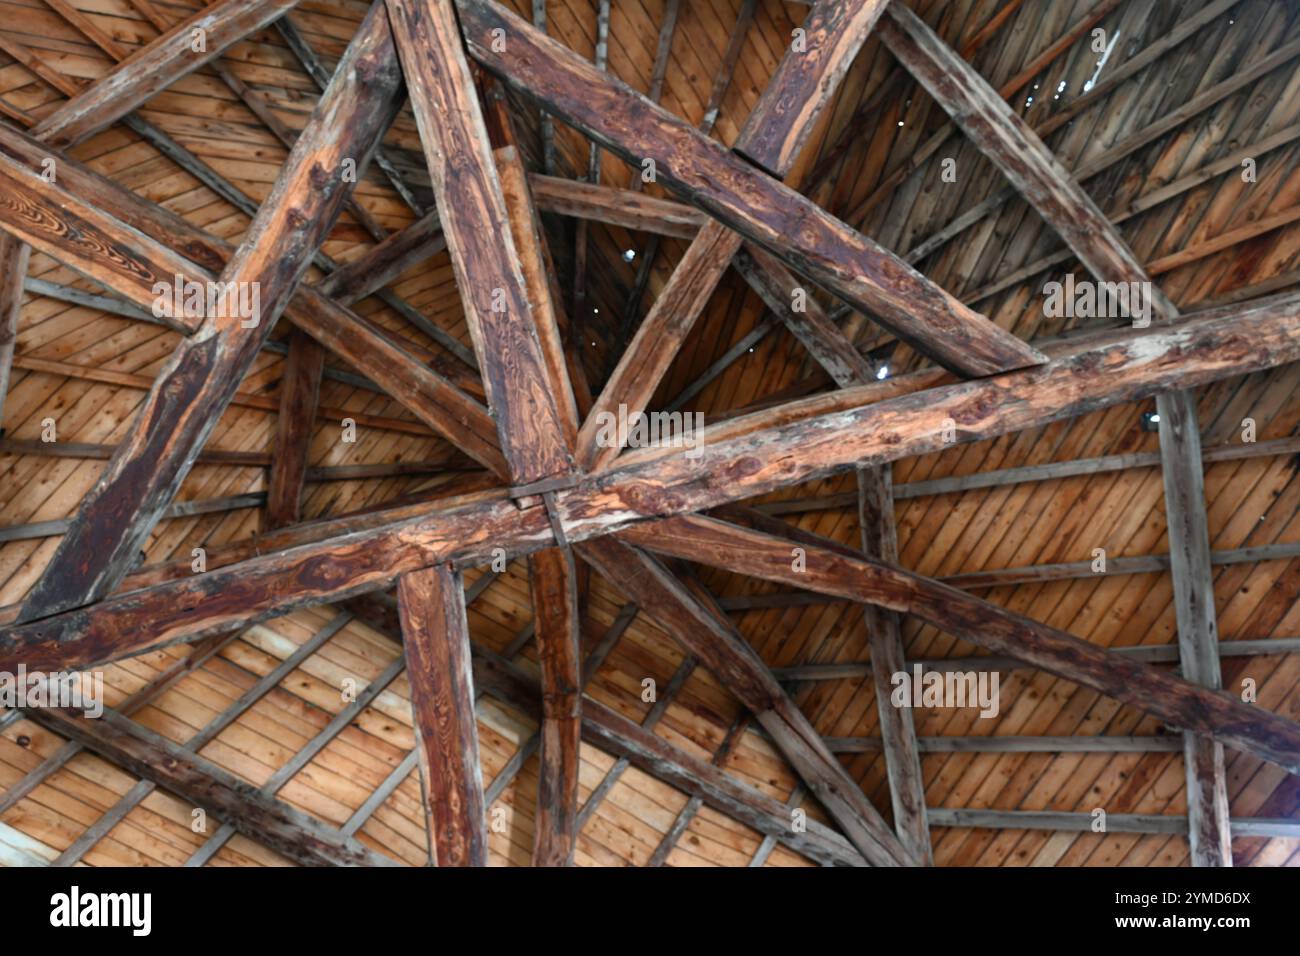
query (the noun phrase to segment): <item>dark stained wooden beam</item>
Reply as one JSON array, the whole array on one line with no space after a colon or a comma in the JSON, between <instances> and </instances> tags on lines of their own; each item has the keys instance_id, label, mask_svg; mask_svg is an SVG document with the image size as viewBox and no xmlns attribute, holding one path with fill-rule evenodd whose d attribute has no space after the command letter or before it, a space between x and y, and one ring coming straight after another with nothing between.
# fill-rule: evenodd
<instances>
[{"instance_id":1,"label":"dark stained wooden beam","mask_svg":"<svg viewBox=\"0 0 1300 956\"><path fill-rule=\"evenodd\" d=\"M869 862L882 867L915 864L852 778L821 743L819 735L760 659L701 587L678 579L656 559L607 536L579 546L579 554L662 626L688 652L704 663L725 687L753 712L801 777L835 819L843 831Z\"/></svg>"},{"instance_id":2,"label":"dark stained wooden beam","mask_svg":"<svg viewBox=\"0 0 1300 956\"><path fill-rule=\"evenodd\" d=\"M733 261L738 271L838 386L843 387L863 384L875 378L872 366L828 317L825 311L799 280L771 255L759 247L751 245L740 250ZM802 289L804 294L803 309L795 309L796 291Z\"/></svg>"},{"instance_id":3,"label":"dark stained wooden beam","mask_svg":"<svg viewBox=\"0 0 1300 956\"><path fill-rule=\"evenodd\" d=\"M705 510L862 465L872 466L966 442L981 440L1154 395L1173 386L1193 387L1300 359L1300 326L1296 303L1280 302L1238 314L1188 320L1175 329L1160 329L1089 344L1042 367L943 387L799 419L705 447L693 460L682 453L624 465L554 494L555 511L571 543L616 531L642 520ZM87 665L261 619L283 610L386 587L402 573L444 561L486 565L497 546L516 556L556 544L545 507L524 507L490 495L439 511L410 512L379 527L363 527L332 537L300 541L286 550L100 602L95 607L0 631L0 669Z\"/></svg>"},{"instance_id":4,"label":"dark stained wooden beam","mask_svg":"<svg viewBox=\"0 0 1300 956\"><path fill-rule=\"evenodd\" d=\"M73 266L144 309L152 309L157 299L154 285L171 285L179 274L188 282L211 282L233 254L232 247L175 215L15 130L0 143L0 183L17 201L0 206L0 227L20 237L37 249ZM293 323L360 370L429 426L492 470L506 473L492 422L485 408L417 359L382 330L302 283L284 315ZM41 178L42 158L55 156L59 172L55 184ZM194 324L197 320L181 316L176 321ZM111 256L100 255L102 249L113 249Z\"/></svg>"},{"instance_id":5,"label":"dark stained wooden beam","mask_svg":"<svg viewBox=\"0 0 1300 956\"><path fill-rule=\"evenodd\" d=\"M36 126L33 134L56 147L64 147L80 141L105 128L178 79L217 57L228 47L271 23L297 4L298 0L220 0L183 21L115 67L107 75L73 98ZM204 48L200 51L195 49L194 30L203 30Z\"/></svg>"},{"instance_id":6,"label":"dark stained wooden beam","mask_svg":"<svg viewBox=\"0 0 1300 956\"><path fill-rule=\"evenodd\" d=\"M529 185L535 202L540 210L566 216L595 220L632 230L679 238L693 238L709 218L693 206L655 197L630 189L622 189L537 174L528 174Z\"/></svg>"},{"instance_id":7,"label":"dark stained wooden beam","mask_svg":"<svg viewBox=\"0 0 1300 956\"><path fill-rule=\"evenodd\" d=\"M308 455L313 434L325 354L323 347L304 332L295 331L291 338L282 382L274 453L271 462L266 513L268 528L272 529L296 523L300 520L301 497L308 469Z\"/></svg>"},{"instance_id":8,"label":"dark stained wooden beam","mask_svg":"<svg viewBox=\"0 0 1300 956\"><path fill-rule=\"evenodd\" d=\"M466 60L452 0L387 0L399 52L432 179L448 247L488 397L513 482L520 486L569 471L572 462L561 438L563 430L531 312L526 287L474 82Z\"/></svg>"},{"instance_id":9,"label":"dark stained wooden beam","mask_svg":"<svg viewBox=\"0 0 1300 956\"><path fill-rule=\"evenodd\" d=\"M218 315L205 315L196 335L184 341L151 392L130 431L78 513L76 520L25 602L22 617L31 620L87 603L111 591L131 567L158 517L177 491L208 435L290 299L297 284L337 218L357 178L343 176L343 161L356 162L359 173L400 105L401 76L385 11L376 6L363 22L336 75L282 169L273 190L217 281L243 304L218 306Z\"/></svg>"},{"instance_id":10,"label":"dark stained wooden beam","mask_svg":"<svg viewBox=\"0 0 1300 956\"><path fill-rule=\"evenodd\" d=\"M54 708L33 708L26 714L48 730L74 740L118 766L213 813L227 825L289 859L307 866L393 866L394 862L310 816L258 791L255 787L194 753L110 710L93 720L71 711Z\"/></svg>"},{"instance_id":11,"label":"dark stained wooden beam","mask_svg":"<svg viewBox=\"0 0 1300 956\"><path fill-rule=\"evenodd\" d=\"M5 232L0 237L0 425L5 420L3 415L16 345L17 327L24 291L22 279L26 272L31 247L19 239Z\"/></svg>"},{"instance_id":12,"label":"dark stained wooden beam","mask_svg":"<svg viewBox=\"0 0 1300 956\"><path fill-rule=\"evenodd\" d=\"M644 159L654 160L660 182L731 228L772 251L793 268L883 321L897 335L946 366L975 376L1040 363L1043 356L961 304L882 249L763 172L535 30L517 16L489 0L462 0L457 4L469 51L486 67L607 148L640 167ZM836 52L828 61L813 56L808 59L830 75L847 49L836 36L830 43ZM493 31L504 30L506 52L493 49ZM754 140L764 143L786 142L782 136ZM863 5L852 4L857 24Z\"/></svg>"},{"instance_id":13,"label":"dark stained wooden beam","mask_svg":"<svg viewBox=\"0 0 1300 956\"><path fill-rule=\"evenodd\" d=\"M421 763L424 769L429 832L433 839L438 866L487 866L488 854L486 817L475 713L469 637L461 576L444 565L408 573L398 581L398 602L412 698L412 708L419 735Z\"/></svg>"},{"instance_id":14,"label":"dark stained wooden beam","mask_svg":"<svg viewBox=\"0 0 1300 956\"><path fill-rule=\"evenodd\" d=\"M1196 399L1192 392L1184 390L1161 394L1157 399L1162 468L1181 673L1185 679L1218 692L1222 687L1215 597ZM1204 734L1183 733L1190 849L1193 866L1212 867L1233 865L1223 744Z\"/></svg>"},{"instance_id":15,"label":"dark stained wooden beam","mask_svg":"<svg viewBox=\"0 0 1300 956\"><path fill-rule=\"evenodd\" d=\"M529 557L529 570L535 617L535 631L542 677L542 710L541 749L533 855L534 866L572 866L578 831L577 820L581 726L582 670L577 575L571 548L548 548Z\"/></svg>"},{"instance_id":16,"label":"dark stained wooden beam","mask_svg":"<svg viewBox=\"0 0 1300 956\"><path fill-rule=\"evenodd\" d=\"M424 216L405 228L388 236L361 256L340 266L317 286L322 293L346 305L381 290L408 269L434 256L446 247L437 211Z\"/></svg>"},{"instance_id":17,"label":"dark stained wooden beam","mask_svg":"<svg viewBox=\"0 0 1300 956\"><path fill-rule=\"evenodd\" d=\"M1111 653L1065 633L916 574L869 559L849 549L786 526L791 533L783 537L698 515L639 525L619 534L622 540L669 555L683 557L739 573L874 604L916 617L938 628L998 654L1015 657L1041 669L1100 692L1186 730L1208 734L1225 743L1300 773L1300 723L1246 704L1232 697ZM806 550L806 567L801 571L792 570L790 556L793 543ZM775 519L755 517L764 527Z\"/></svg>"}]
</instances>

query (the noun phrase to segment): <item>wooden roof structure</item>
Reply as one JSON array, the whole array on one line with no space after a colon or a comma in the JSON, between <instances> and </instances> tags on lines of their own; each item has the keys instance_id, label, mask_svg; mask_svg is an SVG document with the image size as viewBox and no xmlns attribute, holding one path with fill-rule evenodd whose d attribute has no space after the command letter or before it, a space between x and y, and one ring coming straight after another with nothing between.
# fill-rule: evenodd
<instances>
[{"instance_id":1,"label":"wooden roof structure","mask_svg":"<svg viewBox=\"0 0 1300 956\"><path fill-rule=\"evenodd\" d=\"M0 863L7 865L1283 865L1300 863L1300 75L1300 8L1270 0L375 0L0 0L0 672L100 672L107 709L17 706L0 714ZM914 670L998 676L996 708L893 704L896 677ZM1132 289L1142 315L1046 306L1050 282ZM637 442L606 426L644 414L699 413L694 442Z\"/></svg>"}]
</instances>

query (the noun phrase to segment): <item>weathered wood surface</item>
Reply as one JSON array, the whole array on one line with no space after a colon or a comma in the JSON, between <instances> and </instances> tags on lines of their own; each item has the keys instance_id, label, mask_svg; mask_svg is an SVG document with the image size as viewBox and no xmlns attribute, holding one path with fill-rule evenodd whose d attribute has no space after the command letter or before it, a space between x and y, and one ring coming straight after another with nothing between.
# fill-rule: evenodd
<instances>
[{"instance_id":1,"label":"weathered wood surface","mask_svg":"<svg viewBox=\"0 0 1300 956\"><path fill-rule=\"evenodd\" d=\"M502 188L513 237L526 287L538 340L546 367L547 385L551 390L559 417L565 450L572 449L577 439L580 415L578 393L583 394L585 405L590 403L580 356L565 348L565 332L572 318L565 318L557 278L521 157L511 132L508 145L494 151L494 157Z\"/></svg>"},{"instance_id":2,"label":"weathered wood surface","mask_svg":"<svg viewBox=\"0 0 1300 956\"><path fill-rule=\"evenodd\" d=\"M433 838L437 864L441 867L487 865L487 828L474 701L469 635L461 576L443 565L406 574L398 582L399 609L426 792L428 830Z\"/></svg>"},{"instance_id":3,"label":"weathered wood surface","mask_svg":"<svg viewBox=\"0 0 1300 956\"><path fill-rule=\"evenodd\" d=\"M1300 359L1300 327L1294 302L1283 302L1237 314L1189 320L1177 327L1128 335L1118 342L1095 344L1038 368L947 386L799 420L706 447L696 460L681 453L617 468L555 493L557 513L569 541L579 541L621 529L643 519L689 513L762 494L859 465L877 465L959 443L985 439L1155 394L1172 386L1195 386ZM340 537L302 543L292 549L100 602L95 607L0 631L0 666L81 666L263 618L282 609L386 587L401 573L442 561L488 564L495 546L517 556L555 544L545 509L489 500L405 518ZM948 419L956 426L950 443L944 439Z\"/></svg>"},{"instance_id":4,"label":"weathered wood surface","mask_svg":"<svg viewBox=\"0 0 1300 956\"><path fill-rule=\"evenodd\" d=\"M404 229L391 234L356 259L343 264L316 286L320 292L346 305L381 290L408 269L434 256L446 247L439 217L436 211L422 217Z\"/></svg>"},{"instance_id":5,"label":"weathered wood surface","mask_svg":"<svg viewBox=\"0 0 1300 956\"><path fill-rule=\"evenodd\" d=\"M528 179L533 197L539 209L556 214L599 221L633 230L680 238L692 239L709 218L695 207L670 200L649 196L642 192L530 173Z\"/></svg>"},{"instance_id":6,"label":"weathered wood surface","mask_svg":"<svg viewBox=\"0 0 1300 956\"><path fill-rule=\"evenodd\" d=\"M896 832L903 845L914 858L928 865L933 863L919 748L911 709L895 706L893 702L893 675L905 671L901 618L896 612L867 603L863 608L881 736L883 742ZM857 470L861 550L866 556L886 564L897 565L899 561L890 464L874 468Z\"/></svg>"},{"instance_id":7,"label":"weathered wood surface","mask_svg":"<svg viewBox=\"0 0 1300 956\"><path fill-rule=\"evenodd\" d=\"M572 866L578 831L577 817L582 706L582 671L577 573L571 548L548 548L529 557L529 575L535 613L535 629L542 680L542 714L541 749L532 863L537 866Z\"/></svg>"},{"instance_id":8,"label":"weathered wood surface","mask_svg":"<svg viewBox=\"0 0 1300 956\"><path fill-rule=\"evenodd\" d=\"M1300 724L1143 664L1112 654L1064 632L983 601L947 585L862 557L852 550L791 528L791 535L781 537L705 517L693 516L640 525L620 533L622 540L668 555L682 557L739 573L866 602L911 615L992 652L1015 657L1058 676L1096 690L1186 730L1210 734L1222 742L1276 763L1293 773L1300 773ZM806 550L806 569L793 571L789 555L793 541Z\"/></svg>"},{"instance_id":9,"label":"weathered wood surface","mask_svg":"<svg viewBox=\"0 0 1300 956\"><path fill-rule=\"evenodd\" d=\"M0 234L0 425L5 420L3 415L16 345L17 327L24 291L21 277L25 275L31 248L19 239L9 234Z\"/></svg>"},{"instance_id":10,"label":"weathered wood surface","mask_svg":"<svg viewBox=\"0 0 1300 956\"><path fill-rule=\"evenodd\" d=\"M579 553L646 613L659 622L684 649L704 663L730 692L752 711L802 778L869 862L885 867L915 863L853 780L823 745L816 731L772 675L766 665L701 589L679 580L657 560L608 536L580 546Z\"/></svg>"},{"instance_id":11,"label":"weathered wood surface","mask_svg":"<svg viewBox=\"0 0 1300 956\"><path fill-rule=\"evenodd\" d=\"M76 520L25 602L22 617L29 620L81 605L110 592L131 567L163 508L169 503L302 277L337 218L358 177L344 175L344 162L356 162L358 174L400 107L401 79L391 33L383 10L375 6L360 27L333 81L286 161L271 192L217 281L235 293L240 305L219 304L216 315L207 314L193 337L183 341L156 382L130 431L79 511Z\"/></svg>"},{"instance_id":12,"label":"weathered wood surface","mask_svg":"<svg viewBox=\"0 0 1300 956\"><path fill-rule=\"evenodd\" d=\"M213 280L234 252L230 245L67 157L50 151L19 130L0 142L0 185L33 205L30 214L18 215L10 204L0 204L0 227L15 233L36 248L84 272L145 309L153 309L156 283L172 284L178 274L186 281L205 282ZM382 330L301 282L284 316L360 370L432 429L502 476L506 467L498 447L494 425L485 408L438 373L420 362ZM40 176L42 158L54 154L59 172L56 184L47 182ZM98 255L103 248L112 250L109 256Z\"/></svg>"},{"instance_id":13,"label":"weathered wood surface","mask_svg":"<svg viewBox=\"0 0 1300 956\"><path fill-rule=\"evenodd\" d=\"M34 128L34 134L54 146L63 147L77 142L110 125L177 79L197 69L243 38L271 23L297 4L298 0L221 0L186 19L115 67L104 77L62 106ZM202 30L203 48L196 51L195 31Z\"/></svg>"},{"instance_id":14,"label":"weathered wood surface","mask_svg":"<svg viewBox=\"0 0 1300 956\"><path fill-rule=\"evenodd\" d=\"M1181 673L1186 680L1217 691L1223 687L1219 661L1217 619L1196 398L1190 391L1174 391L1157 397L1162 468ZM1184 744L1190 848L1193 865L1210 867L1233 865L1223 743L1202 735L1184 733Z\"/></svg>"},{"instance_id":15,"label":"weathered wood surface","mask_svg":"<svg viewBox=\"0 0 1300 956\"><path fill-rule=\"evenodd\" d=\"M290 347L282 382L275 445L268 484L267 527L272 529L296 523L300 520L301 497L308 469L308 458L316 417L316 410L324 364L324 349L313 339L300 331L295 331L290 340Z\"/></svg>"},{"instance_id":16,"label":"weathered wood surface","mask_svg":"<svg viewBox=\"0 0 1300 956\"><path fill-rule=\"evenodd\" d=\"M531 312L528 295L478 97L465 55L451 0L387 0L394 30L442 221L442 226L486 389L513 483L527 484L568 471L572 464L561 439L563 430Z\"/></svg>"},{"instance_id":17,"label":"weathered wood surface","mask_svg":"<svg viewBox=\"0 0 1300 956\"><path fill-rule=\"evenodd\" d=\"M751 245L740 250L734 260L735 267L752 287L839 387L846 387L871 381L874 377L871 365L843 334L801 281L772 256L761 248ZM802 290L802 308L795 308L796 294Z\"/></svg>"},{"instance_id":18,"label":"weathered wood surface","mask_svg":"<svg viewBox=\"0 0 1300 956\"><path fill-rule=\"evenodd\" d=\"M654 161L659 181L732 229L755 241L856 307L879 317L895 334L949 368L976 376L1041 363L1043 356L925 280L911 268L780 183L539 32L512 13L489 0L460 0L457 5L469 50L485 67L600 143L639 167L646 158ZM493 49L493 30L504 30L508 53Z\"/></svg>"},{"instance_id":19,"label":"weathered wood surface","mask_svg":"<svg viewBox=\"0 0 1300 956\"><path fill-rule=\"evenodd\" d=\"M294 861L306 866L392 866L394 862L304 813L259 792L257 788L216 765L109 709L95 720L58 708L33 708L27 715L44 728L76 741L115 764L207 810L239 832Z\"/></svg>"}]
</instances>

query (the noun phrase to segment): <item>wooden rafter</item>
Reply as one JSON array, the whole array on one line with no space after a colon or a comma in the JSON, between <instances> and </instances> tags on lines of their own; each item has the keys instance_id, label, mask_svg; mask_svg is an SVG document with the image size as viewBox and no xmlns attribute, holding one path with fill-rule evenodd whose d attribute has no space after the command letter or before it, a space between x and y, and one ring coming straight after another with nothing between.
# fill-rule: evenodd
<instances>
[{"instance_id":1,"label":"wooden rafter","mask_svg":"<svg viewBox=\"0 0 1300 956\"><path fill-rule=\"evenodd\" d=\"M920 752L957 750L885 712L888 676L905 666L898 615L906 613L994 652L986 661L1033 666L1099 691L1184 729L1189 823L1131 821L1135 832L1188 832L1195 864L1231 865L1224 743L1300 773L1300 725L1223 695L1194 386L1300 359L1294 296L1186 319L1154 288L1155 331L1099 330L1037 348L1016 339L781 183L885 3L812 3L806 55L786 57L731 151L707 138L731 72L720 73L700 133L605 73L609 4L601 0L595 67L491 0L381 0L374 5L300 138L215 57L293 3L212 4L218 48L202 58L292 152L263 208L131 110L183 72L174 28L134 56L66 1L50 6L119 64L104 82L83 86L7 39L0 44L36 75L73 98L40 122L5 105L5 114L34 129L0 144L0 255L0 404L9 367L68 365L12 352L29 244L81 270L130 302L118 314L150 306L158 277L264 284L259 328L245 333L226 317L165 314L155 320L184 336L124 442L84 449L111 463L23 608L0 608L0 664L80 666L205 636L204 655L239 627L325 599L398 605L407 653L257 791L116 714L103 730L58 710L39 719L147 777L55 861L72 865L155 786L214 794L228 820L188 863L201 866L238 830L279 848L297 839L297 861L384 864L352 835L421 761L429 825L441 865L486 864L485 799L495 799L541 746L534 863L571 865L581 825L626 766L638 765L691 797L650 860L660 866L701 805L712 805L763 832L759 864L779 840L825 864L930 862ZM1108 574L1154 561L1172 569L1183 679L1149 667L1150 656L1112 653L898 566L890 462L1152 396L1157 404L1171 554L1116 562ZM470 495L297 525L325 348L335 351L488 470L453 483ZM596 412L645 409L696 318L732 263L774 312L738 348L783 322L826 372L717 420L696 453L596 446ZM651 556L652 551L864 604L872 660L854 666L876 682L882 738L822 738L729 620L700 582ZM997 91L899 2L879 22L882 40L1101 281L1150 281L1118 231ZM574 302L585 296L588 217L693 241L599 400L592 404L537 209L579 214ZM689 653L642 728L583 698L582 688L613 642L581 659L579 593L586 593L570 545L670 631ZM409 659L418 743L340 831L279 804L274 794L403 669ZM270 469L267 539L221 550L203 575L170 564L128 575L131 561L195 460L249 464ZM348 205L378 245L345 267L317 252L349 196L327 174L345 153L363 167L398 107L398 66L403 64L440 211L422 214L390 161L384 168L420 218L392 236L359 204ZM745 792L719 772L752 717L738 717L711 764L687 758L649 732L701 662L739 697L803 780L786 807ZM121 120L254 220L238 249L76 164L56 149ZM449 380L345 306L374 293L422 328L432 325L384 286L446 243L483 380L461 367ZM528 556L535 618L510 646L516 652L536 630L541 691L510 662L471 646L460 571L501 553ZM242 399L280 410L275 457L201 450L282 310L296 325L280 396ZM862 550L848 548L730 503L856 467ZM551 113L592 138L587 185L528 175L491 79L479 97L467 55L543 106L546 171L554 165ZM873 363L815 300L793 309L805 276L944 366L876 384ZM477 749L473 686L542 715L540 729L485 792ZM598 185L600 145L636 164L647 158L689 207ZM833 754L886 750L897 838ZM1296 55L1293 42L1132 138L1133 148ZM1295 220L1287 210L1154 261L1163 271ZM579 743L584 740L620 757L581 815L578 811ZM1118 5L1101 0L1006 86L1016 91ZM784 822L808 788L847 834L791 835ZM672 1L661 31L651 101L662 85L678 7ZM892 171L900 181L926 161L951 132L948 126ZM325 68L287 22L283 33L319 84ZM1063 566L986 573L988 580L1051 580ZM1194 31L1186 23L1136 58L1147 62ZM746 1L728 47L737 54L756 5ZM1114 751L1168 751L1168 742L1126 738ZM1051 746L1055 738L1006 738L1006 753ZM751 606L795 606L807 597L761 594ZM1273 833L1277 820L1244 821L1242 833ZM1196 28L1233 3L1219 0L1195 15ZM299 282L313 261L328 277L313 287ZM167 24L150 2L132 0L161 31ZM465 347L436 328L433 337L464 359ZM60 163L57 183L39 175L45 158ZM829 377L841 390L805 398ZM803 549L807 567L791 568L790 548ZM397 583L398 601L367 594ZM1001 192L958 220L996 208ZM654 262L644 257L634 300ZM1170 185L1193 189L1197 173Z\"/></svg>"},{"instance_id":2,"label":"wooden rafter","mask_svg":"<svg viewBox=\"0 0 1300 956\"><path fill-rule=\"evenodd\" d=\"M569 458L560 439L563 433L532 318L526 289L484 123L450 0L393 0L388 5L435 190L457 282L512 481L522 486L569 470Z\"/></svg>"},{"instance_id":3,"label":"wooden rafter","mask_svg":"<svg viewBox=\"0 0 1300 956\"><path fill-rule=\"evenodd\" d=\"M297 4L298 0L222 0L184 20L118 65L108 74L37 125L33 133L50 145L61 148L82 140L113 123L159 91L218 56L228 47L271 23Z\"/></svg>"},{"instance_id":4,"label":"wooden rafter","mask_svg":"<svg viewBox=\"0 0 1300 956\"><path fill-rule=\"evenodd\" d=\"M151 782L213 812L230 827L305 865L387 866L392 861L304 813L262 793L225 770L129 720L108 710L96 720L60 709L35 708L28 715L39 724L78 743Z\"/></svg>"},{"instance_id":5,"label":"wooden rafter","mask_svg":"<svg viewBox=\"0 0 1300 956\"><path fill-rule=\"evenodd\" d=\"M474 711L468 627L460 575L443 566L412 572L399 579L398 598L412 692L412 705L420 740L420 755L426 788L426 805L438 866L484 866L487 862L487 826Z\"/></svg>"}]
</instances>

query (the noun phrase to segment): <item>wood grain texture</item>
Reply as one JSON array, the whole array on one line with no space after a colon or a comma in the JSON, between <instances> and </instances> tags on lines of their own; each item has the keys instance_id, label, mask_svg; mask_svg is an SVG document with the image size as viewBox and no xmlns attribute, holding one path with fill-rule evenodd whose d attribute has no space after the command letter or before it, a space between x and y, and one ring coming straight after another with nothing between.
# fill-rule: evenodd
<instances>
[{"instance_id":1,"label":"wood grain texture","mask_svg":"<svg viewBox=\"0 0 1300 956\"><path fill-rule=\"evenodd\" d=\"M552 41L513 14L489 0L459 0L461 23L470 52L488 69L600 143L639 167L644 159L653 159L660 182L716 219L782 258L786 263L864 311L870 311L900 337L945 366L974 376L1041 363L1041 355L948 295L880 247L634 91ZM493 30L505 30L507 53L493 50Z\"/></svg>"},{"instance_id":2,"label":"wood grain texture","mask_svg":"<svg viewBox=\"0 0 1300 956\"><path fill-rule=\"evenodd\" d=\"M813 4L801 27L800 47L792 42L785 51L774 81L767 86L741 130L733 149L781 179L789 171L850 66L889 0L822 0Z\"/></svg>"},{"instance_id":3,"label":"wood grain texture","mask_svg":"<svg viewBox=\"0 0 1300 956\"><path fill-rule=\"evenodd\" d=\"M446 246L436 210L418 219L409 226L388 236L360 256L340 266L317 285L319 291L343 304L350 304L387 286L407 270L441 252Z\"/></svg>"},{"instance_id":4,"label":"wood grain texture","mask_svg":"<svg viewBox=\"0 0 1300 956\"><path fill-rule=\"evenodd\" d=\"M709 218L693 206L647 195L639 191L616 188L537 174L529 174L528 179L533 198L539 209L546 212L604 222L633 230L680 238L692 239Z\"/></svg>"},{"instance_id":5,"label":"wood grain texture","mask_svg":"<svg viewBox=\"0 0 1300 956\"><path fill-rule=\"evenodd\" d=\"M461 576L443 565L406 574L398 582L399 609L426 790L426 807L438 866L487 866L487 829L474 702L469 636Z\"/></svg>"},{"instance_id":6,"label":"wood grain texture","mask_svg":"<svg viewBox=\"0 0 1300 956\"><path fill-rule=\"evenodd\" d=\"M934 864L926 808L925 783L920 760L920 752L911 709L895 706L892 699L894 689L893 676L906 670L906 664L902 639L902 622L898 613L867 603L862 611L868 635L868 647L896 832L903 845L913 857L928 865ZM891 565L899 564L896 524L892 486L891 466L887 464L879 467L858 470L858 511L862 553L866 556Z\"/></svg>"},{"instance_id":7,"label":"wood grain texture","mask_svg":"<svg viewBox=\"0 0 1300 956\"><path fill-rule=\"evenodd\" d=\"M18 321L24 294L22 278L26 273L31 248L19 239L9 234L0 234L0 426L4 421L4 410L16 345Z\"/></svg>"},{"instance_id":8,"label":"wood grain texture","mask_svg":"<svg viewBox=\"0 0 1300 956\"><path fill-rule=\"evenodd\" d=\"M705 517L693 516L640 525L618 535L629 543L744 574L877 605L913 616L997 654L1004 654L1127 703L1183 729L1209 734L1226 744L1276 763L1293 773L1300 772L1300 724L1141 663L1118 656L1047 625L1036 622L941 583L870 559L833 542L815 543L812 536L797 531L783 538ZM806 550L807 564L802 572L792 570L789 558L792 541Z\"/></svg>"},{"instance_id":9,"label":"wood grain texture","mask_svg":"<svg viewBox=\"0 0 1300 956\"><path fill-rule=\"evenodd\" d=\"M34 708L28 716L47 729L75 741L106 759L209 812L248 837L305 866L392 866L394 862L308 815L260 792L258 788L186 749L108 709L99 718L92 719L58 708Z\"/></svg>"},{"instance_id":10,"label":"wood grain texture","mask_svg":"<svg viewBox=\"0 0 1300 956\"><path fill-rule=\"evenodd\" d=\"M535 631L542 682L542 721L537 803L532 861L535 866L572 866L578 831L577 819L582 708L582 671L577 573L571 548L548 548L529 557L529 577L535 616Z\"/></svg>"},{"instance_id":11,"label":"wood grain texture","mask_svg":"<svg viewBox=\"0 0 1300 956\"><path fill-rule=\"evenodd\" d=\"M901 4L891 4L880 26L880 35L893 53L943 107L978 148L991 159L1019 193L1059 233L1093 275L1103 281L1135 281L1144 276L1141 264L1119 237L1114 226L1033 131L974 68L943 43L921 19ZM1152 294L1164 302L1157 288Z\"/></svg>"},{"instance_id":12,"label":"wood grain texture","mask_svg":"<svg viewBox=\"0 0 1300 956\"><path fill-rule=\"evenodd\" d=\"M205 317L195 335L182 343L156 382L127 436L83 504L74 523L24 604L23 618L29 620L81 605L112 591L131 566L162 511L174 495L216 423L347 201L357 177L344 175L344 161L355 162L358 175L401 104L401 75L385 12L376 6L362 23L332 82L286 161L271 192L217 281L235 291L248 310L228 305Z\"/></svg>"},{"instance_id":13,"label":"wood grain texture","mask_svg":"<svg viewBox=\"0 0 1300 956\"><path fill-rule=\"evenodd\" d=\"M458 287L512 480L523 485L570 470L570 458L560 438L563 430L537 334L504 199L473 79L466 59L451 0L387 0L405 75L427 160Z\"/></svg>"},{"instance_id":14,"label":"wood grain texture","mask_svg":"<svg viewBox=\"0 0 1300 956\"><path fill-rule=\"evenodd\" d=\"M797 421L706 447L698 459L677 455L620 467L555 493L556 508L567 538L575 542L620 530L638 521L708 509L860 465L876 465L945 447L946 418L956 424L951 443L976 441L1156 394L1174 384L1199 385L1300 359L1300 331L1295 304L1283 302L1242 313L1188 321L1173 330L1150 331L1087 347L1036 369L952 385ZM93 607L22 626L0 628L0 667L82 666L267 617L277 610L387 587L400 573L444 561L487 564L496 546L515 556L555 544L545 509L491 499L401 519L382 526L303 543L291 549L103 601Z\"/></svg>"},{"instance_id":15,"label":"wood grain texture","mask_svg":"<svg viewBox=\"0 0 1300 956\"><path fill-rule=\"evenodd\" d=\"M64 147L80 141L108 126L178 79L217 57L227 48L252 33L268 25L296 5L299 0L221 0L186 19L116 66L104 77L74 97L34 128L33 133L55 147ZM197 50L196 31L202 31L202 50Z\"/></svg>"},{"instance_id":16,"label":"wood grain texture","mask_svg":"<svg viewBox=\"0 0 1300 956\"><path fill-rule=\"evenodd\" d=\"M282 382L274 451L268 482L266 515L268 528L273 529L299 522L302 489L307 475L308 455L313 434L320 386L324 367L325 350L313 339L299 330L291 336L285 372Z\"/></svg>"},{"instance_id":17,"label":"wood grain texture","mask_svg":"<svg viewBox=\"0 0 1300 956\"><path fill-rule=\"evenodd\" d=\"M620 590L660 624L689 653L698 658L755 715L788 760L868 862L878 866L908 865L914 862L858 786L823 745L815 730L761 660L702 588L679 580L656 559L607 536L580 546L578 552Z\"/></svg>"},{"instance_id":18,"label":"wood grain texture","mask_svg":"<svg viewBox=\"0 0 1300 956\"><path fill-rule=\"evenodd\" d=\"M1187 680L1216 691L1222 688L1216 606L1196 397L1189 391L1181 390L1158 395L1159 436L1181 675ZM1232 866L1229 808L1222 742L1200 735L1184 733L1184 755L1187 785L1189 839L1193 866Z\"/></svg>"},{"instance_id":19,"label":"wood grain texture","mask_svg":"<svg viewBox=\"0 0 1300 956\"><path fill-rule=\"evenodd\" d=\"M793 275L774 257L759 247L749 245L739 251L734 261L736 268L752 287L839 387L866 384L874 379L872 366L843 334L799 278ZM801 292L802 308L795 308L796 292Z\"/></svg>"}]
</instances>

